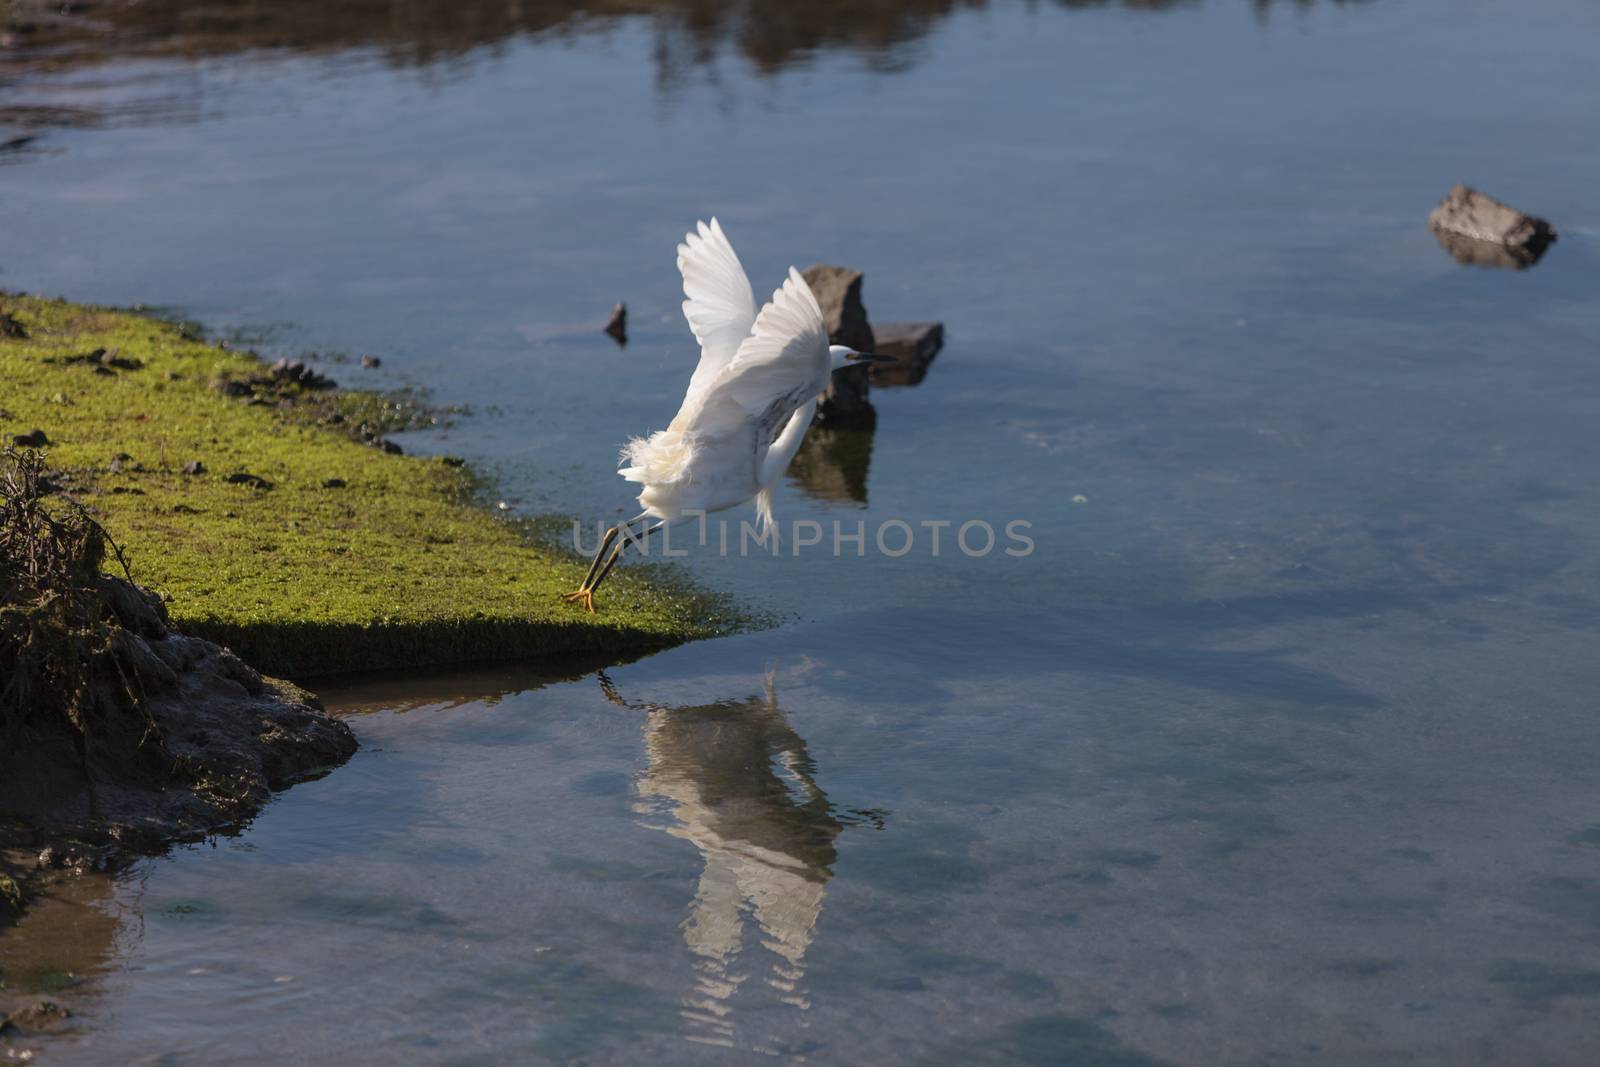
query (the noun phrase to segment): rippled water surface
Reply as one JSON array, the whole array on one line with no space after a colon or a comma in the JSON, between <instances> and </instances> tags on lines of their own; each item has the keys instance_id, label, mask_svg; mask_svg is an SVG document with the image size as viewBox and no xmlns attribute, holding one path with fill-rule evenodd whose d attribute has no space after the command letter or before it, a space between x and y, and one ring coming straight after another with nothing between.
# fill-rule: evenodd
<instances>
[{"instance_id":1,"label":"rippled water surface","mask_svg":"<svg viewBox=\"0 0 1600 1067\"><path fill-rule=\"evenodd\" d=\"M867 525L869 551L724 558L694 545L683 566L785 622L578 678L551 667L322 686L365 746L345 769L287 792L241 837L178 852L45 907L0 942L11 975L85 974L74 1032L38 1048L56 1063L735 1061L760 1053L830 1062L1589 1064L1600 1054L1600 493L1594 481L1600 387L1599 10L1586 1L744 5L220 5L161 0L42 29L0 69L0 121L31 140L0 151L0 284L106 302L163 305L268 351L383 356L382 372L331 363L346 382L420 385L469 413L407 447L462 454L491 471L518 512L613 517L630 502L611 465L620 442L669 418L692 363L671 248L695 217L718 213L762 292L793 262L858 266L874 320L941 319L950 342L918 387L875 391L876 433L815 440L778 499L779 519ZM1455 181L1469 181L1553 220L1561 241L1525 272L1458 266L1426 230L1426 212ZM893 520L1031 522L1032 555L968 557L946 537L894 559L870 550L872 531ZM629 302L632 340L620 350L598 330L614 300Z\"/></svg>"}]
</instances>

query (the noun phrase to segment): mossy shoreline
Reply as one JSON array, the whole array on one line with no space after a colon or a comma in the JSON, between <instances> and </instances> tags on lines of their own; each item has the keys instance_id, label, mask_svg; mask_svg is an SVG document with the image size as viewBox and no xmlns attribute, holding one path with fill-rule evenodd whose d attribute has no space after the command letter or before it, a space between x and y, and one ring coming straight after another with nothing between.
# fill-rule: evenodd
<instances>
[{"instance_id":1,"label":"mossy shoreline","mask_svg":"<svg viewBox=\"0 0 1600 1067\"><path fill-rule=\"evenodd\" d=\"M0 419L2 439L45 448L67 491L91 508L123 552L135 580L160 592L177 629L225 645L262 672L299 679L341 672L614 654L621 657L727 631L742 621L724 600L693 589L660 567L623 568L614 577L597 616L561 602L557 594L577 586L586 565L478 504L480 486L470 469L443 460L396 454L352 436L300 382L274 380L259 357L205 342L182 327L133 312L16 294L0 294Z\"/></svg>"}]
</instances>

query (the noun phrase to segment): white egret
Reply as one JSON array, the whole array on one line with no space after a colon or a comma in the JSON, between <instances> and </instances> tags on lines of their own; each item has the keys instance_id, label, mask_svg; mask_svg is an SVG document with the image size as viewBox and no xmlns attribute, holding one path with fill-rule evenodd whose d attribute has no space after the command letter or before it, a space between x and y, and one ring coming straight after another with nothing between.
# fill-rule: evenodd
<instances>
[{"instance_id":1,"label":"white egret","mask_svg":"<svg viewBox=\"0 0 1600 1067\"><path fill-rule=\"evenodd\" d=\"M621 477L644 486L638 496L643 512L606 532L581 587L563 597L594 612L594 595L629 543L642 544L650 535L687 517L716 512L754 500L763 534L773 526L772 492L799 448L833 370L878 358L844 346L832 345L815 296L795 267L758 314L746 272L716 219L700 223L677 248L677 265L683 277L685 317L702 350L680 409L666 429L630 441L622 452Z\"/></svg>"}]
</instances>

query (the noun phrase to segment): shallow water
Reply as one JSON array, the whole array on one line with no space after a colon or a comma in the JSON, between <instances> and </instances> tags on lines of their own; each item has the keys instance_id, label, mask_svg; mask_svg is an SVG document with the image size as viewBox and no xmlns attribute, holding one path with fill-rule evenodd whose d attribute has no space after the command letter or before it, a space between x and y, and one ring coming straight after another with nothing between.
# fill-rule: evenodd
<instances>
[{"instance_id":1,"label":"shallow water","mask_svg":"<svg viewBox=\"0 0 1600 1067\"><path fill-rule=\"evenodd\" d=\"M98 128L54 126L0 167L0 284L110 302L162 304L269 349L383 356L381 374L335 363L345 381L420 384L472 413L407 446L463 454L494 470L518 511L610 518L630 502L610 467L618 443L669 418L689 364L670 249L697 214L719 213L761 292L792 262L841 261L864 269L874 319L940 318L950 342L918 388L876 391L877 433L815 450L777 503L780 519L867 524L870 551L724 558L691 544L684 567L787 619L778 629L690 646L572 682L515 670L322 687L365 743L349 767L284 794L245 835L149 862L49 917L81 913L100 952L32 923L0 938L0 958L90 972L74 1036L42 1047L54 1062L660 1061L757 1052L830 1061L1156 1063L1591 1063L1600 1044L1600 726L1600 495L1593 481L1600 340L1596 10L1587 2L1217 3L916 8L878 34L838 21L792 27L763 7L709 27L674 6L467 33L381 22L273 51L245 35L172 56L150 45L19 83L29 102L94 111ZM1453 182L1469 181L1553 220L1562 239L1531 271L1459 267L1422 222ZM898 559L871 552L870 531L889 520L1031 522L1032 556L915 550ZM632 342L620 351L598 329L614 299L629 301Z\"/></svg>"}]
</instances>

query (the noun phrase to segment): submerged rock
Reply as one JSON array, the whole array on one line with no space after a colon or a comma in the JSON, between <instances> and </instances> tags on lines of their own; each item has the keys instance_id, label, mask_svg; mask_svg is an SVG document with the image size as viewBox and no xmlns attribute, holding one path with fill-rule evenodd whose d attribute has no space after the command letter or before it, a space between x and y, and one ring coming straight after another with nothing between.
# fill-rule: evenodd
<instances>
[{"instance_id":1,"label":"submerged rock","mask_svg":"<svg viewBox=\"0 0 1600 1067\"><path fill-rule=\"evenodd\" d=\"M847 267L819 264L806 268L802 273L820 305L831 342L866 352L874 351L874 336L861 296L864 274ZM841 428L870 428L875 422L875 412L868 399L870 389L868 367L858 366L840 370L832 375L829 388L818 407L815 421L817 425Z\"/></svg>"},{"instance_id":2,"label":"submerged rock","mask_svg":"<svg viewBox=\"0 0 1600 1067\"><path fill-rule=\"evenodd\" d=\"M1428 221L1442 247L1461 263L1522 269L1537 262L1557 236L1552 226L1544 219L1526 214L1466 185L1456 185L1431 212Z\"/></svg>"}]
</instances>

